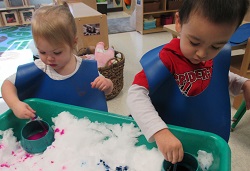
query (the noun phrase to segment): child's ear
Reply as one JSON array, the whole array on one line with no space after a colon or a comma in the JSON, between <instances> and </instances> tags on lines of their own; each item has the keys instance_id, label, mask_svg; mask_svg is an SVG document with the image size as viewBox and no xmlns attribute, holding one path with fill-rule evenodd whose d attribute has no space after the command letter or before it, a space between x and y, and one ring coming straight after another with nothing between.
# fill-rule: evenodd
<instances>
[{"instance_id":1,"label":"child's ear","mask_svg":"<svg viewBox=\"0 0 250 171\"><path fill-rule=\"evenodd\" d=\"M73 48L76 52L78 54L79 49L77 47L78 36L77 38L76 36L73 42ZM81 50L81 49L80 48L80 50Z\"/></svg>"},{"instance_id":2,"label":"child's ear","mask_svg":"<svg viewBox=\"0 0 250 171\"><path fill-rule=\"evenodd\" d=\"M74 43L75 47L78 41L78 37L75 37Z\"/></svg>"},{"instance_id":3,"label":"child's ear","mask_svg":"<svg viewBox=\"0 0 250 171\"><path fill-rule=\"evenodd\" d=\"M178 33L182 32L181 31L181 22L180 21L179 12L176 12L175 15L175 28Z\"/></svg>"}]
</instances>

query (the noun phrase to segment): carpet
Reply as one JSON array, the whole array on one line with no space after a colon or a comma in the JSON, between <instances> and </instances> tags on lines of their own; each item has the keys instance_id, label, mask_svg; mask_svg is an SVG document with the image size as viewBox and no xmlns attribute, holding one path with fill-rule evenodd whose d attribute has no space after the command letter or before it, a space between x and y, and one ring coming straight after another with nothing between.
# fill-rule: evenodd
<instances>
[{"instance_id":1,"label":"carpet","mask_svg":"<svg viewBox=\"0 0 250 171\"><path fill-rule=\"evenodd\" d=\"M0 28L0 56L4 51L11 50L19 50L26 49L28 46L30 42L33 39L30 26L14 26L10 27L4 27Z\"/></svg>"},{"instance_id":2,"label":"carpet","mask_svg":"<svg viewBox=\"0 0 250 171\"><path fill-rule=\"evenodd\" d=\"M108 33L110 34L114 34L118 33L127 32L135 31L135 28L131 27L130 22L130 17L122 17L124 18L120 18L108 19Z\"/></svg>"},{"instance_id":3,"label":"carpet","mask_svg":"<svg viewBox=\"0 0 250 171\"><path fill-rule=\"evenodd\" d=\"M13 26L11 27L1 27L0 30L0 83L0 87L1 87L4 80L9 76L16 72L17 67L22 64L28 63L33 61L33 55L31 51L28 47L33 38L32 35L30 26ZM1 97L1 91L0 93L0 99Z\"/></svg>"}]
</instances>

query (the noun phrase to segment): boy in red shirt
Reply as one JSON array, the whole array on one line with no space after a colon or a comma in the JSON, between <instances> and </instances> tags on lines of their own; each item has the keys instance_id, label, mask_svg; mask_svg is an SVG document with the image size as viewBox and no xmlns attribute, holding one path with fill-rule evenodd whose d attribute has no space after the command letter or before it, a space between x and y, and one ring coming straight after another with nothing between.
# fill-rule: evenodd
<instances>
[{"instance_id":1,"label":"boy in red shirt","mask_svg":"<svg viewBox=\"0 0 250 171\"><path fill-rule=\"evenodd\" d=\"M174 136L168 128L166 124L171 124L215 133L228 141L230 129L230 103L228 86L233 94L239 94L242 89L244 94L248 110L250 107L250 81L233 73L229 72L230 60L230 53L225 56L217 54L224 48L229 48L226 44L232 35L241 23L249 5L248 0L195 0L184 0L183 5L175 16L176 29L180 35L180 39L173 39L170 43L165 45L159 54L159 61L150 63L140 72L136 75L133 83L128 92L127 102L131 114L141 129L148 141L156 141L157 146L164 156L166 160L174 163L182 161L183 155L183 148L179 139ZM158 70L158 64L160 60L164 67ZM156 66L153 70L153 66Z\"/></svg>"}]
</instances>

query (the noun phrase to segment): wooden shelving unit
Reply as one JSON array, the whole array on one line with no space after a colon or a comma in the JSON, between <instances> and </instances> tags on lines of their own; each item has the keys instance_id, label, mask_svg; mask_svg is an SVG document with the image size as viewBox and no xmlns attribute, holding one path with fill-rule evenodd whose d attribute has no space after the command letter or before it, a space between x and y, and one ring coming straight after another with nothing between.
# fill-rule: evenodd
<instances>
[{"instance_id":1,"label":"wooden shelving unit","mask_svg":"<svg viewBox=\"0 0 250 171\"><path fill-rule=\"evenodd\" d=\"M9 26L21 25L26 24L30 24L32 15L33 15L35 8L35 6L30 4L29 0L20 0L20 4L23 4L20 6L12 6L11 1L12 0L4 0L5 8L0 8L0 12L1 22L0 27Z\"/></svg>"},{"instance_id":2,"label":"wooden shelving unit","mask_svg":"<svg viewBox=\"0 0 250 171\"><path fill-rule=\"evenodd\" d=\"M155 0L158 4L159 2L159 8L155 9L154 5L152 3L151 9L147 9L147 11L145 11L145 4L153 2L152 0L141 0L136 2L136 31L137 31L142 34L146 34L160 32L167 31L163 29L163 25L161 24L157 24L156 28L148 29L144 29L144 18L147 18L148 16L152 16L156 19L160 20L160 23L163 15L173 16L172 17L172 19L174 19L174 15L177 10L178 6L183 2L181 1L162 0Z\"/></svg>"},{"instance_id":3,"label":"wooden shelving unit","mask_svg":"<svg viewBox=\"0 0 250 171\"><path fill-rule=\"evenodd\" d=\"M235 53L232 53L230 68L230 71L244 77L249 78L250 78L250 38L248 38L247 42L244 43L240 45L232 46L232 52L239 50L241 50ZM234 97L233 106L234 108L238 109L241 104L243 99L244 99L242 94L239 95Z\"/></svg>"},{"instance_id":4,"label":"wooden shelving unit","mask_svg":"<svg viewBox=\"0 0 250 171\"><path fill-rule=\"evenodd\" d=\"M54 4L62 4L64 2L70 3L74 3L81 2L87 5L96 10L97 10L97 1L95 0L53 0Z\"/></svg>"}]
</instances>

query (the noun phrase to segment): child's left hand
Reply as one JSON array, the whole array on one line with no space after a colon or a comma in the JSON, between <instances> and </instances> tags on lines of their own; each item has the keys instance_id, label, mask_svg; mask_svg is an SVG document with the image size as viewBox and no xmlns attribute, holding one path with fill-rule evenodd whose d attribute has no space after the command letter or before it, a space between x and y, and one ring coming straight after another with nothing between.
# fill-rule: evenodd
<instances>
[{"instance_id":1,"label":"child's left hand","mask_svg":"<svg viewBox=\"0 0 250 171\"><path fill-rule=\"evenodd\" d=\"M250 108L250 80L249 80L245 82L242 87L243 93L246 103L246 109L249 110Z\"/></svg>"},{"instance_id":2,"label":"child's left hand","mask_svg":"<svg viewBox=\"0 0 250 171\"><path fill-rule=\"evenodd\" d=\"M103 92L107 95L111 93L113 89L113 84L111 80L106 78L103 76L98 76L92 83L91 81L91 86L92 88L96 88L102 91L105 91Z\"/></svg>"}]
</instances>

